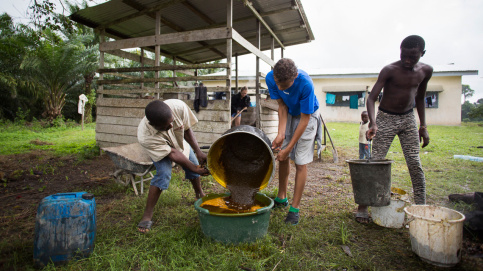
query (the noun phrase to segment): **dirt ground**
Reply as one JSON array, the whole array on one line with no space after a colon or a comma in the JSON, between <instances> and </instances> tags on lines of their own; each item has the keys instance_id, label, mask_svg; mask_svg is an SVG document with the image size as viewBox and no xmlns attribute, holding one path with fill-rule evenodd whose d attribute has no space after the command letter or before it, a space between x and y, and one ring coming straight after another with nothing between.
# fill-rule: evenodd
<instances>
[{"instance_id":1,"label":"dirt ground","mask_svg":"<svg viewBox=\"0 0 483 271\"><path fill-rule=\"evenodd\" d=\"M0 239L6 236L17 235L22 238L29 232L33 234L36 213L38 205L43 198L52 194L76 191L83 191L87 189L107 185L111 180L109 174L114 165L107 155L102 155L90 160L86 160L79 163L75 157L60 157L54 156L47 151L35 151L25 154L0 156L0 226L3 230L0 234ZM113 198L100 197L96 202L109 201Z\"/></svg>"},{"instance_id":2,"label":"dirt ground","mask_svg":"<svg viewBox=\"0 0 483 271\"><path fill-rule=\"evenodd\" d=\"M36 213L39 202L45 197L57 193L88 190L111 184L115 179L109 175L114 171L115 167L113 163L107 155L103 154L92 159L79 162L75 157L57 157L46 151L35 151L27 154L0 156L0 229L0 239L9 238L16 235L19 240L31 240L33 237ZM335 164L328 158L324 161L315 161L308 166L308 179L303 198L303 208L310 207L314 202L339 200L352 197L349 171L344 157L339 157L339 163ZM466 234L463 246L463 254L480 261L483 259L483 244L471 242ZM123 196L123 194L114 194L96 197L96 202L99 206ZM0 270L5 258L5 251L0 251ZM293 181L294 167L291 171L291 179ZM336 186L329 183L338 182ZM293 187L289 187L289 191L293 191Z\"/></svg>"}]
</instances>

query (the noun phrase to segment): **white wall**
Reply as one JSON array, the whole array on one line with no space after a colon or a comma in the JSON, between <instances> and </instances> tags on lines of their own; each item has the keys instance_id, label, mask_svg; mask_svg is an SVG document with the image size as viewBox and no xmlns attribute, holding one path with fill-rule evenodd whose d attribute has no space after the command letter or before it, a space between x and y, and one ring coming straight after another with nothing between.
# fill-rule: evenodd
<instances>
[{"instance_id":1,"label":"white wall","mask_svg":"<svg viewBox=\"0 0 483 271\"><path fill-rule=\"evenodd\" d=\"M367 86L370 92L377 79L375 76L368 78L313 78L315 91L317 97L320 105L320 109L325 122L360 122L360 116L362 112L366 110L367 103L364 106L357 109L350 109L349 107L327 106L325 102L326 96L326 91L332 92L343 91L344 87L359 86L363 87ZM442 86L443 91L438 93L438 108L426 108L426 121L428 125L461 125L461 76L433 76L429 82L428 87L435 86ZM239 87L246 85L250 85L252 82L245 80L239 80ZM220 85L224 82L210 82L210 86ZM334 91L333 88L327 88L336 86L340 89ZM377 113L378 102L375 105ZM233 80L231 85L235 86ZM261 84L265 84L264 79ZM367 94L365 100L367 101Z\"/></svg>"}]
</instances>

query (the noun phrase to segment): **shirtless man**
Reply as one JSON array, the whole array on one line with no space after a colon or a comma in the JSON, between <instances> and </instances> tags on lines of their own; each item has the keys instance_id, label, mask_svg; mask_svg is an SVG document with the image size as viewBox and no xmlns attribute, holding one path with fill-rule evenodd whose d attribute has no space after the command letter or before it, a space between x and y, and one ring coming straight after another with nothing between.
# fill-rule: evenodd
<instances>
[{"instance_id":1,"label":"shirtless man","mask_svg":"<svg viewBox=\"0 0 483 271\"><path fill-rule=\"evenodd\" d=\"M429 135L427 129L425 117L425 96L428 82L432 76L433 68L426 64L418 62L425 53L425 40L419 36L413 35L405 38L402 42L400 48L400 60L385 66L381 71L367 101L367 108L370 124L366 135L369 140L374 138L373 147L373 159L384 159L395 136L398 135L408 168L413 186L415 204L426 204L425 179L419 156L419 144L422 138L424 149L429 143ZM370 220L366 206L359 205L355 220L362 223L368 223ZM377 98L383 88L383 93L376 119L374 105ZM420 123L419 131L413 109L415 101Z\"/></svg>"}]
</instances>

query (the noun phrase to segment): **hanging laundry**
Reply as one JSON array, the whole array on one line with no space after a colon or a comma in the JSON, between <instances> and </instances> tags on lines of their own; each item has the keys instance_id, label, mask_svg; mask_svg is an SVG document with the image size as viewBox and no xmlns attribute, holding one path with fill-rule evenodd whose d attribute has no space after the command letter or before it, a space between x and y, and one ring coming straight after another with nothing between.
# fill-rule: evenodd
<instances>
[{"instance_id":1,"label":"hanging laundry","mask_svg":"<svg viewBox=\"0 0 483 271\"><path fill-rule=\"evenodd\" d=\"M327 93L326 96L326 104L335 104L335 101L336 95L329 93Z\"/></svg>"},{"instance_id":2,"label":"hanging laundry","mask_svg":"<svg viewBox=\"0 0 483 271\"><path fill-rule=\"evenodd\" d=\"M208 103L208 101L207 88L202 84L204 83L200 83L200 85L195 87L195 93L194 108L196 113L200 112L199 111L199 107L207 107Z\"/></svg>"},{"instance_id":3,"label":"hanging laundry","mask_svg":"<svg viewBox=\"0 0 483 271\"><path fill-rule=\"evenodd\" d=\"M200 106L203 107L207 107L208 103L208 101L207 88L202 84L204 83L200 83Z\"/></svg>"},{"instance_id":4,"label":"hanging laundry","mask_svg":"<svg viewBox=\"0 0 483 271\"><path fill-rule=\"evenodd\" d=\"M355 95L350 96L350 108L353 109L358 109L358 96L357 94Z\"/></svg>"},{"instance_id":5,"label":"hanging laundry","mask_svg":"<svg viewBox=\"0 0 483 271\"><path fill-rule=\"evenodd\" d=\"M82 93L79 97L78 108L78 113L80 114L84 114L84 111L85 105L88 101L88 98L83 94Z\"/></svg>"},{"instance_id":6,"label":"hanging laundry","mask_svg":"<svg viewBox=\"0 0 483 271\"><path fill-rule=\"evenodd\" d=\"M342 101L346 101L350 99L350 96L342 96Z\"/></svg>"},{"instance_id":7,"label":"hanging laundry","mask_svg":"<svg viewBox=\"0 0 483 271\"><path fill-rule=\"evenodd\" d=\"M201 91L200 87L196 84L195 85L195 91L194 108L195 112L197 113L199 112L200 100L200 91Z\"/></svg>"},{"instance_id":8,"label":"hanging laundry","mask_svg":"<svg viewBox=\"0 0 483 271\"><path fill-rule=\"evenodd\" d=\"M426 97L426 101L427 107L432 107L432 98L430 97Z\"/></svg>"}]
</instances>

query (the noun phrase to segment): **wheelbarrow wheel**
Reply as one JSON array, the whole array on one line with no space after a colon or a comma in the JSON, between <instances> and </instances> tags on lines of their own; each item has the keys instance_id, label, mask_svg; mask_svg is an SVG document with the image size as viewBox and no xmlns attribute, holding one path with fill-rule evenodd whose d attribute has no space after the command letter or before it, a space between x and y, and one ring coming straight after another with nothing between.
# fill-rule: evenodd
<instances>
[{"instance_id":1,"label":"wheelbarrow wheel","mask_svg":"<svg viewBox=\"0 0 483 271\"><path fill-rule=\"evenodd\" d=\"M122 185L125 186L129 185L134 179L134 178L133 174L127 173L122 173L124 174L119 174L116 178L116 182L117 182Z\"/></svg>"}]
</instances>

